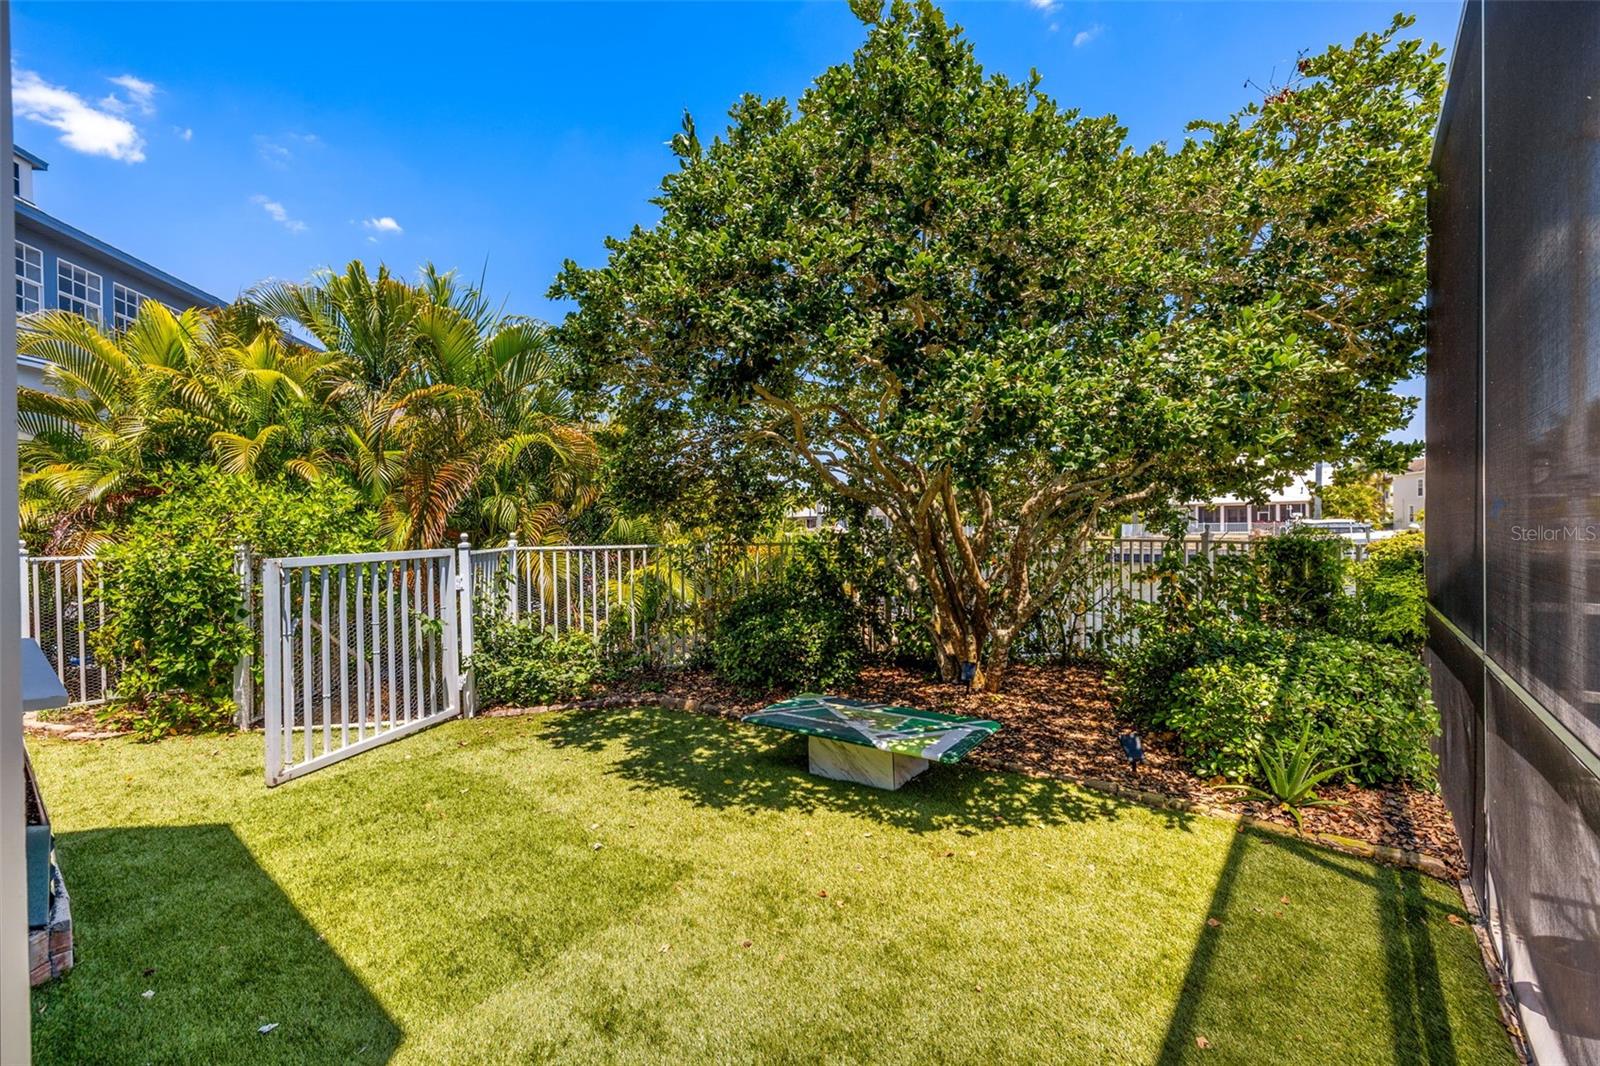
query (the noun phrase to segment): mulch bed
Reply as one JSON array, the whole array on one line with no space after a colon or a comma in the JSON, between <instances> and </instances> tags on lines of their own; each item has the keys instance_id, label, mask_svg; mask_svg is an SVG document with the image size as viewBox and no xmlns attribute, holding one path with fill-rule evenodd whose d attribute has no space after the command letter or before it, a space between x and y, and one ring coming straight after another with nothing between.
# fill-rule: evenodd
<instances>
[{"instance_id":1,"label":"mulch bed","mask_svg":"<svg viewBox=\"0 0 1600 1066\"><path fill-rule=\"evenodd\" d=\"M54 709L44 712L28 712L23 717L24 732L31 735L52 736L60 739L77 740L99 740L123 735L127 732L101 722L96 716L93 708L72 707Z\"/></svg>"},{"instance_id":2,"label":"mulch bed","mask_svg":"<svg viewBox=\"0 0 1600 1066\"><path fill-rule=\"evenodd\" d=\"M1194 775L1177 749L1174 736L1157 733L1141 733L1147 760L1135 775L1123 754L1116 738L1131 727L1116 714L1103 672L1087 666L1054 667L1014 665L1008 672L1003 693L972 692L897 666L869 667L847 691L853 697L999 721L1004 728L972 753L969 763L991 769L1016 769L1053 776L1108 781L1201 804L1232 807L1260 819L1292 827L1289 816L1269 803L1238 803L1233 795ZM1375 845L1422 853L1440 860L1454 877L1465 876L1466 867L1448 810L1439 794L1408 787L1366 788L1345 785L1320 789L1322 797L1344 801L1344 807L1308 810L1304 815L1306 832L1346 837ZM632 689L643 703L655 696L694 700L710 711L732 719L792 694L776 691L757 698L731 688L708 673L687 670Z\"/></svg>"}]
</instances>

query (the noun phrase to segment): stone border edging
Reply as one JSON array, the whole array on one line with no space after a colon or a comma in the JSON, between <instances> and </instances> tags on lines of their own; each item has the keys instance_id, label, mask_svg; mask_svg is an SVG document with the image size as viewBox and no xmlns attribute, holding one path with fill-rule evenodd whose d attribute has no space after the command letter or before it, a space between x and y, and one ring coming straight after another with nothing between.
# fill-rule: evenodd
<instances>
[{"instance_id":1,"label":"stone border edging","mask_svg":"<svg viewBox=\"0 0 1600 1066\"><path fill-rule=\"evenodd\" d=\"M997 769L1032 778L1062 781L1088 790L1108 794L1155 809L1181 811L1232 823L1239 827L1255 829L1390 866L1413 869L1447 883L1457 883L1447 864L1436 856L1328 833L1307 833L1279 823L1225 807L1131 787L1111 781L1037 770L1014 763L991 764ZM527 707L499 707L480 713L479 717L511 717L572 710L663 708L691 712L707 712L725 715L735 713L733 708L691 697L664 696L647 700L631 693Z\"/></svg>"},{"instance_id":2,"label":"stone border edging","mask_svg":"<svg viewBox=\"0 0 1600 1066\"><path fill-rule=\"evenodd\" d=\"M41 720L38 716L38 712L29 712L23 715L23 733L38 736L47 736L65 740L76 741L102 740L127 735L129 731L123 730L103 730L85 729L79 724Z\"/></svg>"}]
</instances>

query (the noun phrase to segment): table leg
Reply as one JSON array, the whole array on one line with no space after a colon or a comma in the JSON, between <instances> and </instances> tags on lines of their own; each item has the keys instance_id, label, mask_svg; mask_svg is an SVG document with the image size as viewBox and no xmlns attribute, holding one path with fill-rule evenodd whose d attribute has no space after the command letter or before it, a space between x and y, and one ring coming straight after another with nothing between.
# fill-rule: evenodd
<instances>
[{"instance_id":1,"label":"table leg","mask_svg":"<svg viewBox=\"0 0 1600 1066\"><path fill-rule=\"evenodd\" d=\"M812 774L838 780L850 781L888 790L895 790L928 767L929 761L921 758L812 736L808 738L809 767Z\"/></svg>"}]
</instances>

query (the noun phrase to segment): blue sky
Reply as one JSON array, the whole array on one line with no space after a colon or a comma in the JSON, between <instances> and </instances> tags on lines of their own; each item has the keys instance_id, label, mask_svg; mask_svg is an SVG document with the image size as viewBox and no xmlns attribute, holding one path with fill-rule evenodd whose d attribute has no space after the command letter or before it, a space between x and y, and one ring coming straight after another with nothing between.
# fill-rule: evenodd
<instances>
[{"instance_id":1,"label":"blue sky","mask_svg":"<svg viewBox=\"0 0 1600 1066\"><path fill-rule=\"evenodd\" d=\"M666 145L686 107L708 131L743 91L796 98L820 69L848 58L863 32L843 3L350 4L63 4L19 2L12 7L18 142L52 163L34 190L40 207L224 298L268 277L297 279L358 257L411 274L425 261L479 275L510 310L553 318L562 312L543 296L563 258L598 263L604 237L652 219L649 199L671 161ZM1089 114L1118 114L1136 144L1178 139L1190 118L1223 116L1288 68L1297 53L1385 26L1397 5L1378 3L1082 3L1020 0L946 5L968 32L985 67L1018 76L1035 66L1052 96ZM1406 4L1418 18L1414 34L1449 45L1454 36L1459 3Z\"/></svg>"}]
</instances>

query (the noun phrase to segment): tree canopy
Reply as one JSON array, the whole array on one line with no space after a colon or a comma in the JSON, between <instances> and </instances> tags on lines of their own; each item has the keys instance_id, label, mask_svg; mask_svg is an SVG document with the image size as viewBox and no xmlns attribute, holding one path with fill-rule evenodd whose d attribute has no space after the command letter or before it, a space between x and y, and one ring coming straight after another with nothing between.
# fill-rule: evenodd
<instances>
[{"instance_id":1,"label":"tree canopy","mask_svg":"<svg viewBox=\"0 0 1600 1066\"><path fill-rule=\"evenodd\" d=\"M662 180L657 223L607 241L608 261L594 270L567 263L551 293L577 303L559 333L616 403L618 420L667 427L652 439L662 463L718 447L782 461L781 473L875 510L892 526L907 587L926 601L944 673L977 661L983 683L998 686L1012 639L1068 586L1083 541L1118 516L1226 494L1258 497L1319 459L1389 469L1405 455L1386 435L1406 424L1412 404L1390 387L1420 370L1427 158L1443 78L1438 49L1399 39L1409 20L1302 59L1289 81L1231 117L1193 123L1183 144L1134 149L1114 117L1087 117L1047 96L1036 73L1021 81L983 72L969 43L932 3L897 0L882 12L859 4L867 37L850 62L826 70L797 102L742 97L721 134L705 142L691 116L671 142L679 166Z\"/></svg>"}]
</instances>

